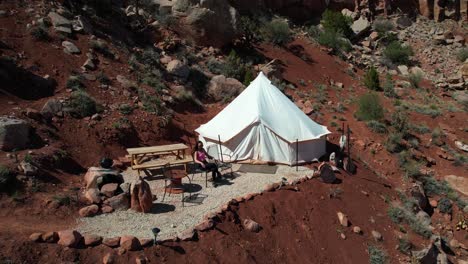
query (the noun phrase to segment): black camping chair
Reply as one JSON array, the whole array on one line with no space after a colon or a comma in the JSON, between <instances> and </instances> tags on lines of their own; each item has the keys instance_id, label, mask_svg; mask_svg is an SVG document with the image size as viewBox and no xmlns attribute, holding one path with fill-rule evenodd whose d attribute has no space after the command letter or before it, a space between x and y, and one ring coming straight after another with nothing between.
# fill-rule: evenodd
<instances>
[{"instance_id":1,"label":"black camping chair","mask_svg":"<svg viewBox=\"0 0 468 264\"><path fill-rule=\"evenodd\" d=\"M208 172L210 171L204 170L195 162L194 154L193 152L192 157L193 162L189 164L189 171L191 172L192 176L191 182L192 181L193 181L195 174L198 174L203 175L204 172L205 174L205 186L207 189L208 176Z\"/></svg>"},{"instance_id":2,"label":"black camping chair","mask_svg":"<svg viewBox=\"0 0 468 264\"><path fill-rule=\"evenodd\" d=\"M337 178L336 177L334 172L333 171L332 167L328 164L325 164L321 166L320 171L320 176L323 182L326 183L330 183L330 184L335 182Z\"/></svg>"}]
</instances>

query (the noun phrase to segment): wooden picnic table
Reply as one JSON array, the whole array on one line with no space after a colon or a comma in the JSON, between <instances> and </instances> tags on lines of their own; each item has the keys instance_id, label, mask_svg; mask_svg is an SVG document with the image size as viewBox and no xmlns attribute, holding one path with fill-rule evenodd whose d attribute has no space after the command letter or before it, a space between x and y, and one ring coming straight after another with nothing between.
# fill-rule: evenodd
<instances>
[{"instance_id":1,"label":"wooden picnic table","mask_svg":"<svg viewBox=\"0 0 468 264\"><path fill-rule=\"evenodd\" d=\"M141 170L163 167L167 165L184 165L185 170L187 171L187 163L191 162L193 158L186 158L186 151L189 147L181 143L176 144L164 145L147 147L131 148L127 149L127 151L130 155L131 161L131 165L132 169L137 170L139 175ZM154 158L155 157L160 157L162 156L175 156L175 160L170 161L161 158L153 161L142 163L142 160L146 157Z\"/></svg>"}]
</instances>

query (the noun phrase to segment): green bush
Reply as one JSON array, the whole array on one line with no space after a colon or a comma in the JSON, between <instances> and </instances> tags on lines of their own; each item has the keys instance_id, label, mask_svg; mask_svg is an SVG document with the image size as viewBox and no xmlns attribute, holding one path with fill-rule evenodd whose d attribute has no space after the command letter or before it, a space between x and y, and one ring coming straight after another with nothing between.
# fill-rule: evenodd
<instances>
[{"instance_id":1,"label":"green bush","mask_svg":"<svg viewBox=\"0 0 468 264\"><path fill-rule=\"evenodd\" d=\"M386 128L385 124L382 123L378 121L374 120L369 120L371 121L366 122L367 125L371 130L372 131L376 133L385 134L387 132L387 128Z\"/></svg>"},{"instance_id":2,"label":"green bush","mask_svg":"<svg viewBox=\"0 0 468 264\"><path fill-rule=\"evenodd\" d=\"M291 33L288 22L283 19L276 18L266 23L262 26L261 31L263 38L267 41L276 45L281 45L285 44L289 41L291 37Z\"/></svg>"},{"instance_id":3,"label":"green bush","mask_svg":"<svg viewBox=\"0 0 468 264\"><path fill-rule=\"evenodd\" d=\"M381 19L376 19L373 24L373 27L375 31L379 33L379 36L381 36L385 34L389 31L391 31L394 29L394 25L392 22L392 21L386 19L380 18Z\"/></svg>"},{"instance_id":4,"label":"green bush","mask_svg":"<svg viewBox=\"0 0 468 264\"><path fill-rule=\"evenodd\" d=\"M400 133L390 133L385 143L386 150L390 152L391 153L398 153L405 149L405 148L402 144L403 137L402 136Z\"/></svg>"},{"instance_id":5,"label":"green bush","mask_svg":"<svg viewBox=\"0 0 468 264\"><path fill-rule=\"evenodd\" d=\"M84 88L85 86L82 81L82 76L70 75L66 83L66 87L73 90L78 90Z\"/></svg>"},{"instance_id":6,"label":"green bush","mask_svg":"<svg viewBox=\"0 0 468 264\"><path fill-rule=\"evenodd\" d=\"M46 29L40 26L34 26L30 31L31 36L36 40L41 41L50 41L51 38L50 37Z\"/></svg>"},{"instance_id":7,"label":"green bush","mask_svg":"<svg viewBox=\"0 0 468 264\"><path fill-rule=\"evenodd\" d=\"M353 19L344 15L340 12L339 12L334 11L326 9L322 15L321 23L325 31L341 32L344 36L348 38L352 37L354 33L351 28L352 22L353 24Z\"/></svg>"},{"instance_id":8,"label":"green bush","mask_svg":"<svg viewBox=\"0 0 468 264\"><path fill-rule=\"evenodd\" d=\"M4 166L5 165L0 165L0 191L8 189L7 188L7 186L13 182L15 178L13 174L10 170L10 169Z\"/></svg>"},{"instance_id":9,"label":"green bush","mask_svg":"<svg viewBox=\"0 0 468 264\"><path fill-rule=\"evenodd\" d=\"M241 16L239 20L239 24L238 24L240 31L243 35L244 36L246 41L249 42L259 38L260 34L260 31L259 22L247 16Z\"/></svg>"},{"instance_id":10,"label":"green bush","mask_svg":"<svg viewBox=\"0 0 468 264\"><path fill-rule=\"evenodd\" d=\"M245 73L243 80L243 83L246 87L250 85L250 84L255 78L253 71L249 69L250 70L246 70Z\"/></svg>"},{"instance_id":11,"label":"green bush","mask_svg":"<svg viewBox=\"0 0 468 264\"><path fill-rule=\"evenodd\" d=\"M157 69L158 68L160 64L159 60L160 56L161 55L152 48L147 48L140 54L139 52L136 56L137 60L142 64L143 64L146 69L149 70Z\"/></svg>"},{"instance_id":12,"label":"green bush","mask_svg":"<svg viewBox=\"0 0 468 264\"><path fill-rule=\"evenodd\" d=\"M437 206L440 212L447 214L451 214L452 212L452 204L450 200L448 198L444 197L438 201L438 206Z\"/></svg>"},{"instance_id":13,"label":"green bush","mask_svg":"<svg viewBox=\"0 0 468 264\"><path fill-rule=\"evenodd\" d=\"M438 181L434 178L429 176L425 176L427 177L422 177L421 180L423 184L424 191L425 191L427 195L431 196L438 195L446 194L452 190L448 183L444 181Z\"/></svg>"},{"instance_id":14,"label":"green bush","mask_svg":"<svg viewBox=\"0 0 468 264\"><path fill-rule=\"evenodd\" d=\"M207 86L209 82L209 78L202 72L196 69L191 69L190 72L189 77L189 81L192 82L192 86L194 90L195 95L201 98L205 97L207 92Z\"/></svg>"},{"instance_id":15,"label":"green bush","mask_svg":"<svg viewBox=\"0 0 468 264\"><path fill-rule=\"evenodd\" d=\"M331 30L326 30L322 32L321 31L317 39L317 42L321 45L325 46L332 49L336 54L340 53L342 51L347 51L351 50L351 46L349 42L345 39L344 38L343 34L339 32Z\"/></svg>"},{"instance_id":16,"label":"green bush","mask_svg":"<svg viewBox=\"0 0 468 264\"><path fill-rule=\"evenodd\" d=\"M382 249L378 247L372 245L368 246L369 258L369 260L370 264L384 264L388 262L388 257L385 251Z\"/></svg>"},{"instance_id":17,"label":"green bush","mask_svg":"<svg viewBox=\"0 0 468 264\"><path fill-rule=\"evenodd\" d=\"M427 134L427 133L431 132L430 128L425 125L426 124L421 124L419 125L415 125L411 126L411 130L418 134Z\"/></svg>"},{"instance_id":18,"label":"green bush","mask_svg":"<svg viewBox=\"0 0 468 264\"><path fill-rule=\"evenodd\" d=\"M387 213L390 219L396 224L400 224L405 218L405 211L400 207L394 206L396 207L391 206L390 208L389 206Z\"/></svg>"},{"instance_id":19,"label":"green bush","mask_svg":"<svg viewBox=\"0 0 468 264\"><path fill-rule=\"evenodd\" d=\"M411 73L408 77L408 79L411 85L411 87L415 88L419 88L420 82L422 81L423 77L422 73L418 72L414 72L416 73Z\"/></svg>"},{"instance_id":20,"label":"green bush","mask_svg":"<svg viewBox=\"0 0 468 264\"><path fill-rule=\"evenodd\" d=\"M383 55L393 63L397 64L401 64L408 65L410 62L410 58L413 54L413 49L409 46L403 46L400 42L396 41L392 41L386 48L383 52Z\"/></svg>"},{"instance_id":21,"label":"green bush","mask_svg":"<svg viewBox=\"0 0 468 264\"><path fill-rule=\"evenodd\" d=\"M72 113L78 116L79 117L85 117L90 116L98 112L99 111L99 107L93 98L91 97L85 92L81 90L77 90L79 91L74 91L71 95L69 102L69 106L72 110Z\"/></svg>"},{"instance_id":22,"label":"green bush","mask_svg":"<svg viewBox=\"0 0 468 264\"><path fill-rule=\"evenodd\" d=\"M406 238L399 238L398 241L398 250L403 253L403 254L408 255L411 253L411 250L413 247L412 243Z\"/></svg>"},{"instance_id":23,"label":"green bush","mask_svg":"<svg viewBox=\"0 0 468 264\"><path fill-rule=\"evenodd\" d=\"M105 57L111 59L115 59L115 57L114 53L113 53L105 42L98 40L91 40L90 42L90 46L94 51L99 53L103 55Z\"/></svg>"},{"instance_id":24,"label":"green bush","mask_svg":"<svg viewBox=\"0 0 468 264\"><path fill-rule=\"evenodd\" d=\"M395 83L393 80L391 75L387 73L386 76L385 81L383 85L383 91L385 96L391 98L396 98L397 96L397 95L394 88L395 88Z\"/></svg>"},{"instance_id":25,"label":"green bush","mask_svg":"<svg viewBox=\"0 0 468 264\"><path fill-rule=\"evenodd\" d=\"M381 90L379 78L379 75L377 71L374 66L371 66L364 76L364 84L368 89L372 90L377 91Z\"/></svg>"},{"instance_id":26,"label":"green bush","mask_svg":"<svg viewBox=\"0 0 468 264\"><path fill-rule=\"evenodd\" d=\"M210 58L207 63L207 67L210 72L214 74L222 74L225 66L224 67L224 63L220 61L215 59L216 58Z\"/></svg>"},{"instance_id":27,"label":"green bush","mask_svg":"<svg viewBox=\"0 0 468 264\"><path fill-rule=\"evenodd\" d=\"M222 71L223 75L242 81L246 71L246 66L242 61L242 60L237 54L235 50L231 50L231 51L227 58Z\"/></svg>"},{"instance_id":28,"label":"green bush","mask_svg":"<svg viewBox=\"0 0 468 264\"><path fill-rule=\"evenodd\" d=\"M163 108L161 100L158 97L147 94L145 91L140 89L138 92L139 96L139 97L143 105L143 109L148 112L153 113L157 115L159 115L163 114L164 109Z\"/></svg>"},{"instance_id":29,"label":"green bush","mask_svg":"<svg viewBox=\"0 0 468 264\"><path fill-rule=\"evenodd\" d=\"M379 99L378 95L374 93L367 93L359 98L358 101L358 109L356 113L356 117L360 120L366 121L375 120L381 120L384 116L384 111Z\"/></svg>"},{"instance_id":30,"label":"green bush","mask_svg":"<svg viewBox=\"0 0 468 264\"><path fill-rule=\"evenodd\" d=\"M409 130L408 116L408 112L401 107L398 107L395 112L392 113L391 118L391 123L397 133L400 133L404 137L408 134Z\"/></svg>"},{"instance_id":31,"label":"green bush","mask_svg":"<svg viewBox=\"0 0 468 264\"><path fill-rule=\"evenodd\" d=\"M468 47L464 47L460 49L457 53L457 59L461 62L463 62L467 60L468 58Z\"/></svg>"},{"instance_id":32,"label":"green bush","mask_svg":"<svg viewBox=\"0 0 468 264\"><path fill-rule=\"evenodd\" d=\"M434 145L441 146L443 145L443 141L442 139L443 135L441 130L439 129L441 128L435 128L432 132L431 134L432 142Z\"/></svg>"},{"instance_id":33,"label":"green bush","mask_svg":"<svg viewBox=\"0 0 468 264\"><path fill-rule=\"evenodd\" d=\"M124 115L130 115L133 111L133 107L127 104L121 104L119 107L119 111Z\"/></svg>"}]
</instances>

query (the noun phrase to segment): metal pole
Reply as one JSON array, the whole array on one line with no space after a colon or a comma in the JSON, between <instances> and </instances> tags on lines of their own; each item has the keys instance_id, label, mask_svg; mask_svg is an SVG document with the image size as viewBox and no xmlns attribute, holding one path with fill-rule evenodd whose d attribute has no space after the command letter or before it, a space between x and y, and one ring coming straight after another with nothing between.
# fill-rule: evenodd
<instances>
[{"instance_id":1,"label":"metal pole","mask_svg":"<svg viewBox=\"0 0 468 264\"><path fill-rule=\"evenodd\" d=\"M221 161L224 162L223 159L222 149L221 144L220 135L218 135L218 139L219 147L220 151Z\"/></svg>"},{"instance_id":2,"label":"metal pole","mask_svg":"<svg viewBox=\"0 0 468 264\"><path fill-rule=\"evenodd\" d=\"M298 144L298 139L296 139L296 171L298 171L298 151L299 153Z\"/></svg>"}]
</instances>

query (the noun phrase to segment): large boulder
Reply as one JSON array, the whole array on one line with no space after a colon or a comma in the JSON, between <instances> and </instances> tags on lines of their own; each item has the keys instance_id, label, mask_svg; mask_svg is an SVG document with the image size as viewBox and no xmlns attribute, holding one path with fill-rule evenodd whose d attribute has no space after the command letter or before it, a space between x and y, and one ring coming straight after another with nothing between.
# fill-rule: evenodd
<instances>
[{"instance_id":1,"label":"large boulder","mask_svg":"<svg viewBox=\"0 0 468 264\"><path fill-rule=\"evenodd\" d=\"M30 131L30 125L26 121L12 117L8 117L2 116L0 119L0 149L6 151L10 151L14 149L24 149L27 145L29 141Z\"/></svg>"},{"instance_id":2,"label":"large boulder","mask_svg":"<svg viewBox=\"0 0 468 264\"><path fill-rule=\"evenodd\" d=\"M237 26L238 18L238 13L236 9L230 5L228 0L194 0L185 2L188 2L184 5L178 4L174 14L184 17L180 20L184 26L180 27L187 33L187 37L191 38L199 44L220 47L230 43L238 34ZM183 8L178 7L180 6L184 6ZM184 10L184 12L179 12Z\"/></svg>"},{"instance_id":3,"label":"large boulder","mask_svg":"<svg viewBox=\"0 0 468 264\"><path fill-rule=\"evenodd\" d=\"M91 217L95 215L99 212L99 207L96 205L95 204L88 206L84 207L79 210L79 215L82 217Z\"/></svg>"},{"instance_id":4,"label":"large boulder","mask_svg":"<svg viewBox=\"0 0 468 264\"><path fill-rule=\"evenodd\" d=\"M184 80L188 78L190 71L189 67L184 63L179 60L173 60L167 64L166 69L169 73L173 75L181 78Z\"/></svg>"},{"instance_id":5,"label":"large boulder","mask_svg":"<svg viewBox=\"0 0 468 264\"><path fill-rule=\"evenodd\" d=\"M86 188L86 190L93 188L98 188L98 189L104 185L110 183L116 183L120 184L124 182L123 179L122 175L117 171L112 169L108 169L97 167L90 167L84 177L85 184Z\"/></svg>"},{"instance_id":6,"label":"large boulder","mask_svg":"<svg viewBox=\"0 0 468 264\"><path fill-rule=\"evenodd\" d=\"M80 54L81 52L79 48L76 45L69 41L63 41L62 44L63 49L64 47L64 52L70 54Z\"/></svg>"},{"instance_id":7,"label":"large boulder","mask_svg":"<svg viewBox=\"0 0 468 264\"><path fill-rule=\"evenodd\" d=\"M105 201L104 203L110 206L113 210L117 211L121 210L125 210L129 209L130 205L130 202L128 196L124 193L122 193L106 200Z\"/></svg>"},{"instance_id":8,"label":"large boulder","mask_svg":"<svg viewBox=\"0 0 468 264\"><path fill-rule=\"evenodd\" d=\"M140 177L140 179L132 183L131 187L130 188L131 200L131 209L135 211L140 212L146 213L150 212L153 204L152 202L153 198L149 184Z\"/></svg>"},{"instance_id":9,"label":"large boulder","mask_svg":"<svg viewBox=\"0 0 468 264\"><path fill-rule=\"evenodd\" d=\"M63 231L59 231L58 234L59 239L58 244L63 246L70 247L77 247L80 242L82 238L81 234L74 230L67 230Z\"/></svg>"},{"instance_id":10,"label":"large boulder","mask_svg":"<svg viewBox=\"0 0 468 264\"><path fill-rule=\"evenodd\" d=\"M358 19L359 20L354 21L351 27L351 28L356 35L360 35L370 29L371 25L370 21L366 18L362 16Z\"/></svg>"},{"instance_id":11,"label":"large boulder","mask_svg":"<svg viewBox=\"0 0 468 264\"><path fill-rule=\"evenodd\" d=\"M451 187L456 190L463 194L463 195L468 196L468 178L454 175L448 175L444 177L444 178Z\"/></svg>"},{"instance_id":12,"label":"large boulder","mask_svg":"<svg viewBox=\"0 0 468 264\"><path fill-rule=\"evenodd\" d=\"M128 251L135 251L140 249L141 247L139 240L135 237L131 236L122 236L120 240L120 247Z\"/></svg>"},{"instance_id":13,"label":"large boulder","mask_svg":"<svg viewBox=\"0 0 468 264\"><path fill-rule=\"evenodd\" d=\"M85 235L83 236L84 244L85 246L90 247L95 246L100 245L103 239L101 236L95 235Z\"/></svg>"},{"instance_id":14,"label":"large boulder","mask_svg":"<svg viewBox=\"0 0 468 264\"><path fill-rule=\"evenodd\" d=\"M260 225L256 222L250 219L244 219L243 224L243 225L245 229L255 233L257 233L262 229Z\"/></svg>"},{"instance_id":15,"label":"large boulder","mask_svg":"<svg viewBox=\"0 0 468 264\"><path fill-rule=\"evenodd\" d=\"M61 27L71 27L71 23L72 24L70 20L54 12L50 12L48 15L48 16L50 19L54 28Z\"/></svg>"},{"instance_id":16,"label":"large boulder","mask_svg":"<svg viewBox=\"0 0 468 264\"><path fill-rule=\"evenodd\" d=\"M427 213L432 213L432 208L426 195L425 194L423 186L421 182L415 182L410 189L410 196L415 199L420 209Z\"/></svg>"},{"instance_id":17,"label":"large boulder","mask_svg":"<svg viewBox=\"0 0 468 264\"><path fill-rule=\"evenodd\" d=\"M61 112L63 107L62 103L59 100L55 99L49 99L44 105L41 111L41 113L46 119L50 119Z\"/></svg>"},{"instance_id":18,"label":"large boulder","mask_svg":"<svg viewBox=\"0 0 468 264\"><path fill-rule=\"evenodd\" d=\"M242 91L246 88L242 83L237 80L233 78L227 78L223 75L215 75L210 81L208 88L208 95L212 97L216 101L220 101L226 98L234 97L238 95Z\"/></svg>"},{"instance_id":19,"label":"large boulder","mask_svg":"<svg viewBox=\"0 0 468 264\"><path fill-rule=\"evenodd\" d=\"M419 251L414 251L413 250L412 255L418 263L422 263L427 264L432 263L436 264L437 263L449 263L448 260L447 255L444 251L444 248L448 248L447 245L443 245L443 242L444 243L440 237L436 236L428 247Z\"/></svg>"}]
</instances>

